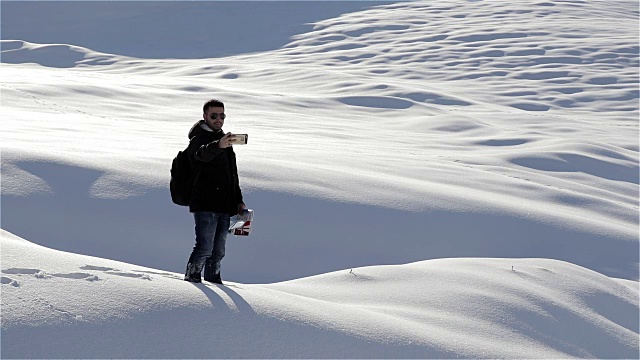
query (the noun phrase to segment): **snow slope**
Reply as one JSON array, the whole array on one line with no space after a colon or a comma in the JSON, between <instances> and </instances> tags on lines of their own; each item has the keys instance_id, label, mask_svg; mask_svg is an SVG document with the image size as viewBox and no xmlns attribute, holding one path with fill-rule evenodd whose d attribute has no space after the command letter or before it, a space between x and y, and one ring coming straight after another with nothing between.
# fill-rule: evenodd
<instances>
[{"instance_id":1,"label":"snow slope","mask_svg":"<svg viewBox=\"0 0 640 360\"><path fill-rule=\"evenodd\" d=\"M638 148L638 1L471 1L382 3L320 3L186 2L2 2L1 128L2 154L2 357L540 357L638 358ZM191 215L170 203L167 188L171 158L187 144L186 134L208 98L219 98L227 104L226 131L250 133L250 145L236 148L246 202L256 213L255 229L250 238L229 238L222 276L230 287L195 286L179 280L194 241ZM52 340L27 346L24 339Z\"/></svg>"},{"instance_id":2,"label":"snow slope","mask_svg":"<svg viewBox=\"0 0 640 360\"><path fill-rule=\"evenodd\" d=\"M587 269L561 261L541 259L442 259L400 265L357 268L274 284L195 285L181 280L181 275L104 259L47 249L2 231L2 331L2 355L19 358L212 358L381 358L394 357L417 358L481 357L502 358L564 358L569 357L634 358L638 348L638 291L636 282L613 279Z\"/></svg>"},{"instance_id":3,"label":"snow slope","mask_svg":"<svg viewBox=\"0 0 640 360\"><path fill-rule=\"evenodd\" d=\"M148 42L150 58L130 57L121 36L110 43L102 33L105 27L128 27L134 35L158 24L157 15L143 18L144 2L128 22L100 8L78 20L75 11L57 12L58 23L88 24L82 45L111 48L118 56L60 42L64 34L42 18L56 9L27 7L34 17L3 32L32 36L36 28L40 44L21 40L3 40L2 90L3 192L3 228L46 246L173 271L181 271L192 241L190 216L167 201L168 166L175 153L186 145L186 134L206 99L214 97L227 101L227 130L250 133L251 145L237 149L243 186L259 223L252 241L235 241L224 264L228 278L244 282L282 281L355 266L402 263L442 257L543 257L568 261L616 277L638 280L638 64L637 3L632 1L508 3L503 1L459 1L447 6L426 1L385 5L316 22L312 30L295 36L286 46L270 51L202 59L153 59L159 41ZM3 16L20 15L20 2L4 6ZM171 13L196 23L204 19L186 11ZM204 45L194 36L187 47L198 48ZM293 264L285 267L280 259L285 252ZM30 217L39 218L40 227L31 226ZM68 40L78 39L70 27Z\"/></svg>"}]
</instances>

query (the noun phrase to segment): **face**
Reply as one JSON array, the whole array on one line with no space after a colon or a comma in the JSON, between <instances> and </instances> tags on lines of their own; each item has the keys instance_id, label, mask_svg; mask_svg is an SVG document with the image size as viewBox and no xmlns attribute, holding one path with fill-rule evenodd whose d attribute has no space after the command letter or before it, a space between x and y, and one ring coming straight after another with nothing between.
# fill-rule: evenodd
<instances>
[{"instance_id":1,"label":"face","mask_svg":"<svg viewBox=\"0 0 640 360\"><path fill-rule=\"evenodd\" d=\"M224 123L224 119L222 119L220 115L224 113L224 107L209 107L206 112L203 116L206 123L212 130L217 131L221 130ZM216 119L212 119L211 116L213 114L217 114Z\"/></svg>"}]
</instances>

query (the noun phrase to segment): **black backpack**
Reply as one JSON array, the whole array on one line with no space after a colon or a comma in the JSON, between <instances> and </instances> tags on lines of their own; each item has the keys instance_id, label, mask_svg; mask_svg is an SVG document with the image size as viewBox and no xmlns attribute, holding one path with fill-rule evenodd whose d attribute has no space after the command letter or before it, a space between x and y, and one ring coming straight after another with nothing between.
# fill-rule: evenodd
<instances>
[{"instance_id":1,"label":"black backpack","mask_svg":"<svg viewBox=\"0 0 640 360\"><path fill-rule=\"evenodd\" d=\"M181 151L180 150L173 160L171 168L170 192L173 203L183 206L189 206L193 186L194 186L197 181L201 171L192 168L187 151L187 149Z\"/></svg>"}]
</instances>

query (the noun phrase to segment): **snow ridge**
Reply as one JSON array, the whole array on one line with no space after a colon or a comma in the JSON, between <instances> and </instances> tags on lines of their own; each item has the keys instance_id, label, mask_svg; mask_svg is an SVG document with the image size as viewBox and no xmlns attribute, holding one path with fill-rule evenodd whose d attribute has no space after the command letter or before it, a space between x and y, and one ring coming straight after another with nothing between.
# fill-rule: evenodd
<instances>
[{"instance_id":1,"label":"snow ridge","mask_svg":"<svg viewBox=\"0 0 640 360\"><path fill-rule=\"evenodd\" d=\"M293 3L288 14L272 3L232 2L2 2L2 82L2 229L1 233L2 358L454 358L639 358L638 241L639 152L638 133L638 1L455 1L447 2L346 3L318 4ZM257 214L254 233L247 239L230 238L223 266L225 286L184 283L181 273L192 244L193 223L188 213L170 204L167 188L171 158L186 145L188 128L199 118L204 99L222 98L228 106L227 131L251 134L251 144L236 148L246 202ZM146 34L178 28L160 45ZM255 21L235 22L229 12L240 8ZM276 33L263 31L264 19L279 19ZM209 25L213 8L225 36ZM243 40L238 46L222 41L212 48L210 38Z\"/></svg>"},{"instance_id":2,"label":"snow ridge","mask_svg":"<svg viewBox=\"0 0 640 360\"><path fill-rule=\"evenodd\" d=\"M633 358L638 348L638 289L584 268L560 261L541 259L441 259L401 265L356 268L276 284L252 285L228 282L226 286L196 285L182 281L181 274L160 271L119 262L47 249L19 238L2 230L3 357L92 357L165 358L182 357L225 358L396 357L419 358L479 357L536 358L595 357ZM57 340L24 345L23 338L49 338Z\"/></svg>"}]
</instances>

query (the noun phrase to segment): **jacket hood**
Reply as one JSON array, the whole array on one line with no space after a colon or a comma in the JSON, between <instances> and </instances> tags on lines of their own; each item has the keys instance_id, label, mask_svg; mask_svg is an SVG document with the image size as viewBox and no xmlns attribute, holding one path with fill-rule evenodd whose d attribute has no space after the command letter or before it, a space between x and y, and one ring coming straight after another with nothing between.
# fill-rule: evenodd
<instances>
[{"instance_id":1,"label":"jacket hood","mask_svg":"<svg viewBox=\"0 0 640 360\"><path fill-rule=\"evenodd\" d=\"M198 120L192 127L189 131L188 136L189 140L196 136L204 132L218 133L223 131L222 130L216 131L210 129L207 125L204 120Z\"/></svg>"}]
</instances>

